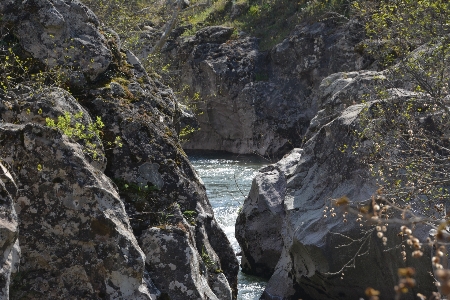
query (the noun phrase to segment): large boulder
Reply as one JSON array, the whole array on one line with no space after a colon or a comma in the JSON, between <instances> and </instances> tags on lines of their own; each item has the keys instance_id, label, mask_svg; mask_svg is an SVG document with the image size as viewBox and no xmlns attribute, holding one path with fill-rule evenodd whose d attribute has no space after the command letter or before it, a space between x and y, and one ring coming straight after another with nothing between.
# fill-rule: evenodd
<instances>
[{"instance_id":1,"label":"large boulder","mask_svg":"<svg viewBox=\"0 0 450 300\"><path fill-rule=\"evenodd\" d=\"M33 0L31 1L3 1L0 5L0 12L2 16L2 23L6 24L7 28L11 28L23 48L33 58L50 68L61 67L80 72L92 80L107 69L112 60L112 53L110 48L107 44L107 40L100 30L100 22L91 10L77 0L72 1L54 0Z\"/></svg>"},{"instance_id":2,"label":"large boulder","mask_svg":"<svg viewBox=\"0 0 450 300\"><path fill-rule=\"evenodd\" d=\"M109 296L115 298L155 299L155 295L151 296L146 283L149 278L144 278L145 258L131 229L123 204L112 183L101 171L91 165L86 158L80 145L72 142L55 130L35 124L15 125L3 123L0 130L3 142L0 151L2 157L17 173L18 195L15 199L19 221L19 240L22 254L20 265L20 272L11 286L11 297L53 298L64 297L87 297L92 298Z\"/></svg>"},{"instance_id":3,"label":"large boulder","mask_svg":"<svg viewBox=\"0 0 450 300\"><path fill-rule=\"evenodd\" d=\"M147 263L152 266L149 271L155 283L160 289L162 294L170 295L170 299L223 299L232 299L232 291L224 275L210 256L205 247L198 249L192 239L193 235L192 230L188 224L179 223L178 227L168 232L164 232L164 229L156 228L148 228L141 236L141 244L148 254L147 259ZM202 276L207 273L211 274L208 276Z\"/></svg>"},{"instance_id":4,"label":"large boulder","mask_svg":"<svg viewBox=\"0 0 450 300\"><path fill-rule=\"evenodd\" d=\"M291 154L275 164L261 169L258 172L253 180L251 189L243 207L236 222L236 237L242 249L241 268L246 273L256 275L263 277L270 277L273 273L276 265L280 257L283 245L283 238L280 230L283 226L285 215L284 203L287 178L292 175L301 156L302 149L295 149Z\"/></svg>"},{"instance_id":5,"label":"large boulder","mask_svg":"<svg viewBox=\"0 0 450 300\"><path fill-rule=\"evenodd\" d=\"M217 265L217 269L222 270L236 296L238 263L230 244L225 234L215 220L212 208L207 198L204 185L194 170L179 143L175 128L182 114L172 90L148 76L132 53L127 52L127 60L130 65L134 65L134 76L119 80L115 79L105 87L90 89L85 98L80 100L93 114L101 117L105 125L104 135L113 141L115 136L121 136L122 147L115 147L105 151L108 162L105 173L116 182L126 203L127 212L132 219L131 223L136 235L140 236L148 227L163 226L166 230L159 234L171 234L171 230L177 230L180 219L186 219L184 212L194 212L195 219L190 222L195 224L191 237L195 242L194 248L199 254L205 247ZM208 271L202 274L211 285L222 283L209 280ZM113 89L121 89L128 92L117 94ZM176 270L182 270L181 266Z\"/></svg>"},{"instance_id":6,"label":"large boulder","mask_svg":"<svg viewBox=\"0 0 450 300\"><path fill-rule=\"evenodd\" d=\"M355 132L360 131L364 120L368 118L368 112L380 102L374 101L367 104L353 104L361 98L359 92L371 88L377 80L383 80L382 74L364 73L352 74L348 79L339 74L329 77L322 82L322 117L330 120L318 122L304 148L293 151L278 163L261 170L255 178L254 185L237 220L237 237L243 250L242 268L249 273L266 275L270 271L270 279L261 299L357 299L365 296L365 291L369 286L380 291L380 299L392 299L396 296L393 288L398 282L397 269L412 265L416 270L416 285L406 297L413 297L417 292L430 293L436 289L433 278L429 274L434 270L431 262L432 250L425 242L429 235L429 227L417 225L415 235L423 244L423 257L419 259L412 258L412 248L397 246L406 243L398 234L400 225L391 224L383 234L387 239L385 246L377 234L375 225L386 225L373 223L333 204L335 200L340 199L355 208L368 206L377 190L376 178L372 176L363 158L370 153L372 142L368 139L361 144ZM392 90L390 101L402 101L416 94L404 91L400 94ZM264 256L263 249L269 249L267 245L271 246L271 255ZM267 231L267 224L278 224L278 233L271 225ZM406 250L406 261L403 261L402 250ZM273 257L279 257L274 268Z\"/></svg>"}]
</instances>

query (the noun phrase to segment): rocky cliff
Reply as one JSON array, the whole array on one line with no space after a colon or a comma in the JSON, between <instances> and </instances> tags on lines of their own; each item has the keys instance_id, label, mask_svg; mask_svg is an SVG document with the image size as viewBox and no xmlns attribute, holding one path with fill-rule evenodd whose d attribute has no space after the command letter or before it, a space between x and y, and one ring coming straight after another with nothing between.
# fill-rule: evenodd
<instances>
[{"instance_id":1,"label":"rocky cliff","mask_svg":"<svg viewBox=\"0 0 450 300\"><path fill-rule=\"evenodd\" d=\"M338 23L333 20L320 22L299 24L285 40L268 51L259 51L258 39L241 34L233 37L233 28L214 26L201 29L192 37L179 36L184 30L176 31L172 40L166 46L162 54L174 70L174 88L191 98L196 92L200 96L197 101L191 103L196 109L200 130L193 132L182 146L186 149L224 150L235 153L253 153L273 157L280 157L293 148L299 146L312 118L316 115L319 106L310 96L320 84L323 78L333 73L361 70L369 65L370 59L354 50L356 46L364 37L363 26L354 20L344 24ZM142 33L137 52L138 57L146 58L156 35L150 31Z\"/></svg>"},{"instance_id":2,"label":"rocky cliff","mask_svg":"<svg viewBox=\"0 0 450 300\"><path fill-rule=\"evenodd\" d=\"M434 271L431 259L433 251L425 242L429 236L430 227L417 225L415 232L420 241L424 243L423 256L419 261L410 255L415 248L400 246L405 242L398 224L376 222L334 204L339 199L358 210L362 207L370 207L372 196L377 194L376 178L372 176L368 165L364 158L371 153L373 140L365 140L361 144L355 132L361 132L364 123L377 101L361 105L357 99L363 99L361 95L372 92L377 80L384 80L383 72L359 72L334 74L324 79L315 95L321 104L318 115L314 118L307 135L308 139L303 149L295 149L277 163L260 170L253 182L252 189L236 222L236 236L243 250L242 267L245 272L270 278L261 299L357 299L365 296L367 287L371 287L379 291L381 299L395 299L394 287L399 281L397 269L412 265L417 271L416 278L417 285L404 298L413 299L418 292L430 293L436 289L433 278L429 275ZM411 92L394 90L387 103L403 102L416 94ZM382 231L383 242L378 231Z\"/></svg>"},{"instance_id":3,"label":"rocky cliff","mask_svg":"<svg viewBox=\"0 0 450 300\"><path fill-rule=\"evenodd\" d=\"M0 270L0 299L232 299L236 297L237 260L225 235L216 222L201 180L195 173L179 143L176 129L183 114L171 90L147 75L139 61L131 52L120 49L120 40L112 30L103 27L92 11L77 0L35 0L26 2L6 1L0 3L2 38L2 67L11 59L29 64L18 79L11 77L0 93L0 155L2 167L0 213L0 247L2 255Z\"/></svg>"}]
</instances>

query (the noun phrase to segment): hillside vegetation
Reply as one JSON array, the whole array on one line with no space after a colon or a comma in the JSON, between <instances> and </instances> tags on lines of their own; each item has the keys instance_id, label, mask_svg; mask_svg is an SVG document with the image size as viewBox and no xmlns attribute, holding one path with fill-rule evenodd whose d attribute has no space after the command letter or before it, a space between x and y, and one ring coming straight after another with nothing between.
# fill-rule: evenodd
<instances>
[{"instance_id":1,"label":"hillside vegetation","mask_svg":"<svg viewBox=\"0 0 450 300\"><path fill-rule=\"evenodd\" d=\"M208 4L203 0L192 0L188 6L181 11L178 24L192 28L183 34L189 35L206 26L219 25L229 26L235 28L237 33L241 31L261 39L260 45L262 49L268 49L283 40L290 31L299 23L306 20L312 21L327 18L336 18L340 19L348 17L351 1L347 0L300 1L278 0L213 0ZM176 7L173 1L138 0L134 1L118 0L109 1L103 0L87 0L83 2L90 7L107 25L114 29L122 36L132 40L134 37L129 33L148 24L156 28L162 28L172 17L173 11Z\"/></svg>"}]
</instances>

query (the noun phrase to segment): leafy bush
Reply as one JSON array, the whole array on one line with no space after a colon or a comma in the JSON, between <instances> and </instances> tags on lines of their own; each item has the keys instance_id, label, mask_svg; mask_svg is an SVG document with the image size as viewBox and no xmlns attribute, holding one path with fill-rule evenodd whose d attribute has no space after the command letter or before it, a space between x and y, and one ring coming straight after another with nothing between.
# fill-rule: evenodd
<instances>
[{"instance_id":1,"label":"leafy bush","mask_svg":"<svg viewBox=\"0 0 450 300\"><path fill-rule=\"evenodd\" d=\"M62 131L62 133L83 143L85 147L85 152L94 159L100 159L101 151L100 137L102 133L101 129L105 126L100 117L97 116L96 120L87 126L76 120L81 120L83 116L82 112L73 115L67 112L63 115L58 117L57 121L50 118L46 118L46 125L51 128L56 128ZM116 137L115 141L112 144L110 141L109 145L115 145L121 147L122 145L120 137Z\"/></svg>"}]
</instances>

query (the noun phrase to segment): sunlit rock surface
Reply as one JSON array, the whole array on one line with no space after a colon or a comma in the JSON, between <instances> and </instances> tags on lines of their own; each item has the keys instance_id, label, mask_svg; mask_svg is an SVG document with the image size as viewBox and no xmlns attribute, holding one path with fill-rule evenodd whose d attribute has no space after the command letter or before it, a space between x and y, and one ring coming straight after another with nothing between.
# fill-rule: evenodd
<instances>
[{"instance_id":1,"label":"sunlit rock surface","mask_svg":"<svg viewBox=\"0 0 450 300\"><path fill-rule=\"evenodd\" d=\"M361 130L361 119L367 111L364 104L351 104L354 100L353 96L369 88L381 74L352 74L350 79L344 79L341 74L328 77L329 83L322 82L324 98L322 117L329 117L329 121L317 124L304 148L294 150L278 163L260 170L254 181L252 189L237 220L236 233L243 251L242 267L249 273L268 275L270 279L261 299L357 299L365 296L366 287L371 287L380 291L381 299L392 299L396 296L393 288L398 282L397 269L410 265L417 270L416 279L417 285L404 297L412 299L417 292L431 292L436 290L432 276L431 256L434 251L424 242L424 255L420 260L412 258L410 246L405 249L407 260L403 261L400 246L403 238L398 235L400 225L390 225L384 234L389 244L385 247L372 226L363 219L363 227L357 220L357 214L346 214L344 209L332 205L332 200L347 196L352 207L367 206L377 189L375 178L371 176L367 165L361 159L368 153L372 142L367 140L356 148L351 147L358 141L354 131ZM427 240L429 228L418 225L414 234L423 242ZM412 94L404 92L401 96L393 92L393 100L401 101ZM264 256L264 249L270 249L271 255ZM272 258L279 256L275 268ZM333 91L325 92L331 86ZM368 109L377 102L371 102Z\"/></svg>"},{"instance_id":2,"label":"sunlit rock surface","mask_svg":"<svg viewBox=\"0 0 450 300\"><path fill-rule=\"evenodd\" d=\"M73 94L59 88L24 83L0 93L0 157L17 186L18 194L2 193L5 199L0 205L1 262L0 297L35 299L60 299L64 298L91 299L155 299L162 297L185 299L186 294L174 287L186 286L195 291L195 299L232 299L236 297L238 263L229 242L216 221L202 182L192 167L178 140L179 125L190 118L179 106L172 90L150 77L132 52L120 49L118 36L109 29L100 27L100 23L92 12L78 1L5 1L0 4L3 30L18 40L16 55L31 56L37 63L34 67L61 67L61 74L69 75L63 83ZM56 122L63 116L70 117L66 128L88 128L95 123L100 135L88 136L63 134L63 129L49 128L49 120ZM180 231L184 234L177 244L187 246L192 255L177 256L179 250L175 245L166 253L167 246L162 242L177 235ZM149 239L161 240L148 248L144 242ZM156 262L155 247L165 254ZM171 277L159 264L170 265ZM166 285L160 278L177 278Z\"/></svg>"},{"instance_id":3,"label":"sunlit rock surface","mask_svg":"<svg viewBox=\"0 0 450 300\"><path fill-rule=\"evenodd\" d=\"M3 163L0 163L0 171L1 169L0 182L0 255L0 299L9 299L10 293L11 276L12 276L18 272L18 268L20 252L20 248L18 238L18 233L19 229L17 215L14 206L14 198L16 197L17 187L11 173L8 170Z\"/></svg>"}]
</instances>

